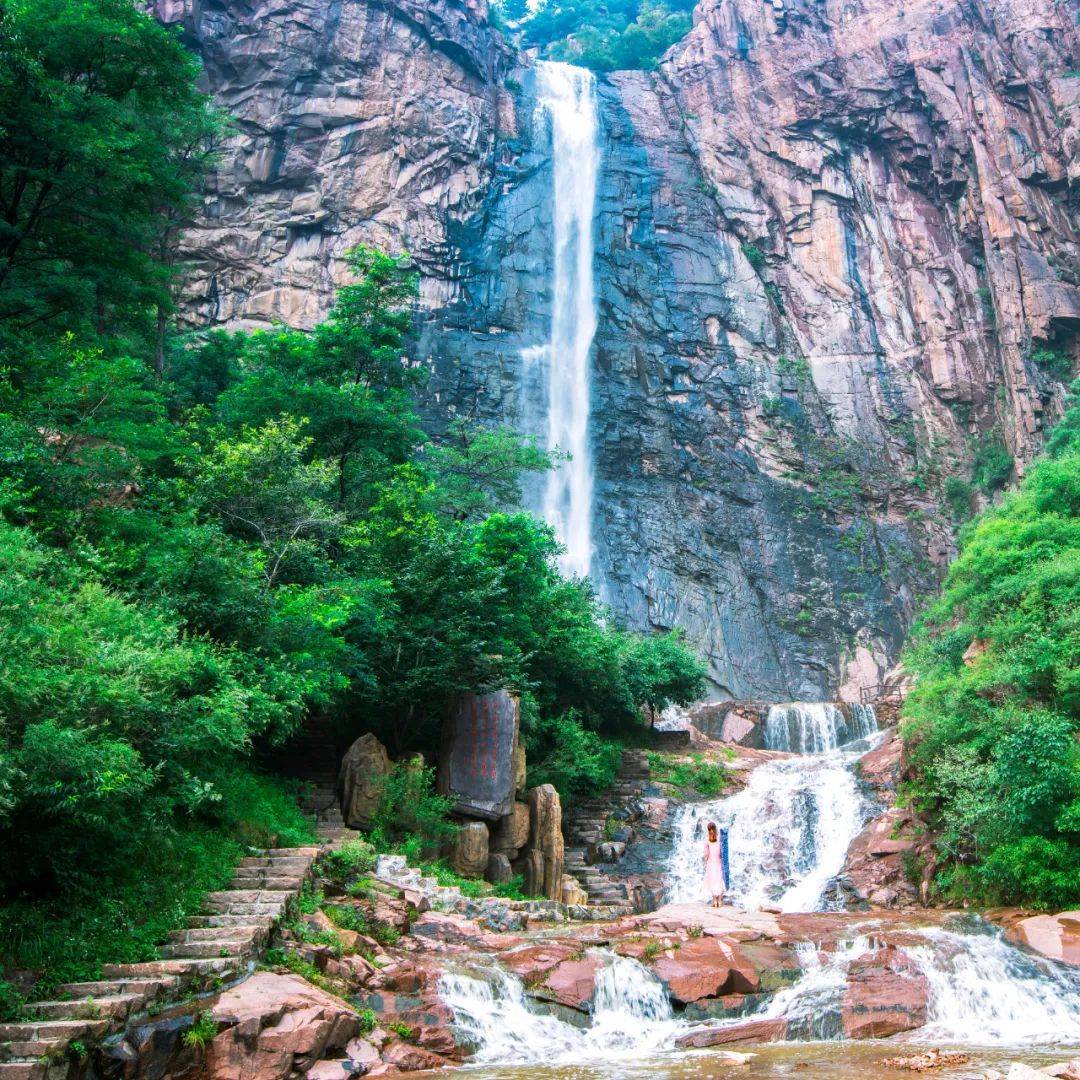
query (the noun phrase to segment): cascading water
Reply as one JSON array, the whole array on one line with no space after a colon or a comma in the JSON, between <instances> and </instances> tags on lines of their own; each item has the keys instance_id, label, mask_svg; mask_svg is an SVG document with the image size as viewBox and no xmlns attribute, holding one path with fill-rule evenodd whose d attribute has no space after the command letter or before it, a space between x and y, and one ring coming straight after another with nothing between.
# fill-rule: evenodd
<instances>
[{"instance_id":1,"label":"cascading water","mask_svg":"<svg viewBox=\"0 0 1080 1080\"><path fill-rule=\"evenodd\" d=\"M1080 972L1021 951L1007 943L998 933L959 934L941 929L923 930L928 944L907 947L905 951L915 960L930 987L929 1024L918 1033L921 1039L993 1045L1043 1044L1080 1045Z\"/></svg>"},{"instance_id":2,"label":"cascading water","mask_svg":"<svg viewBox=\"0 0 1080 1080\"><path fill-rule=\"evenodd\" d=\"M537 112L550 127L554 184L553 217L552 305L550 339L544 346L523 350L525 392L546 397L546 447L569 453L570 459L549 472L537 509L552 526L565 549L560 565L569 573L588 576L592 554L592 465L589 437L591 347L597 324L593 277L593 222L599 161L598 128L594 74L567 64L543 61L536 64Z\"/></svg>"},{"instance_id":3,"label":"cascading water","mask_svg":"<svg viewBox=\"0 0 1080 1080\"><path fill-rule=\"evenodd\" d=\"M731 902L750 908L774 905L785 911L817 911L828 906L828 885L841 870L849 845L873 813L850 768L854 761L868 746L856 744L846 752L837 748L878 730L872 707L864 706L847 716L836 705L796 704L772 707L766 722L766 738L772 749L806 749L803 756L769 762L754 770L746 787L734 796L702 804L688 804L680 809L674 825L675 841L667 877L669 899L677 903L703 899L702 848L706 822L712 821L729 830Z\"/></svg>"},{"instance_id":4,"label":"cascading water","mask_svg":"<svg viewBox=\"0 0 1080 1080\"><path fill-rule=\"evenodd\" d=\"M590 1027L581 1028L544 1013L527 1001L521 980L501 970L489 972L485 978L450 971L440 979L440 999L453 1010L456 1028L475 1049L474 1062L553 1063L585 1061L600 1053L605 1057L634 1057L659 1049L668 1043L686 1026L674 1019L668 997L658 979L636 960L597 950L593 953L605 962L597 976Z\"/></svg>"},{"instance_id":5,"label":"cascading water","mask_svg":"<svg viewBox=\"0 0 1080 1080\"><path fill-rule=\"evenodd\" d=\"M764 730L764 741L766 749L791 751L804 754L825 752L869 736L878 730L873 706L853 704L842 707L832 703L807 702L772 705L767 714Z\"/></svg>"}]
</instances>

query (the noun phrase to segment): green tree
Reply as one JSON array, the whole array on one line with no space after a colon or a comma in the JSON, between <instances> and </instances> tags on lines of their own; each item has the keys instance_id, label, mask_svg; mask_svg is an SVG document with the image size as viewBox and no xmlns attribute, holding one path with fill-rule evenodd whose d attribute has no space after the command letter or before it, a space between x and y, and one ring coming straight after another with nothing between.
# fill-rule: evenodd
<instances>
[{"instance_id":1,"label":"green tree","mask_svg":"<svg viewBox=\"0 0 1080 1080\"><path fill-rule=\"evenodd\" d=\"M169 249L165 238L192 200L193 183L217 124L206 98L195 89L197 65L174 35L126 0L10 0L0 8L0 350L59 327L118 339L136 330L152 336L157 322L148 313L168 305Z\"/></svg>"},{"instance_id":2,"label":"green tree","mask_svg":"<svg viewBox=\"0 0 1080 1080\"><path fill-rule=\"evenodd\" d=\"M1048 443L1046 455L1030 469L1019 489L979 516L962 534L961 552L949 571L941 597L930 606L914 632L905 661L918 678L905 706L905 727L913 776L911 795L934 828L940 863L938 884L948 895L997 902L1063 907L1080 900L1080 756L1076 740L1080 719L1080 403L1074 394L1071 407Z\"/></svg>"}]
</instances>

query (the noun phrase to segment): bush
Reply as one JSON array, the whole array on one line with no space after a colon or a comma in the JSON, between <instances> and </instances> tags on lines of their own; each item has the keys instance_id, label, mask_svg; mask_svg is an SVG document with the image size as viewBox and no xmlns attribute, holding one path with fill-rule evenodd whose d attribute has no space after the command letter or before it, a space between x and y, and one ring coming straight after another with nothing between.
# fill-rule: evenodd
<instances>
[{"instance_id":1,"label":"bush","mask_svg":"<svg viewBox=\"0 0 1080 1080\"><path fill-rule=\"evenodd\" d=\"M372 818L370 840L376 850L390 850L398 848L413 859L436 852L442 843L455 837L459 827L448 817L456 803L456 798L435 793L435 768L423 766L422 759L417 758L411 761L396 764L384 780L379 804Z\"/></svg>"},{"instance_id":2,"label":"bush","mask_svg":"<svg viewBox=\"0 0 1080 1080\"><path fill-rule=\"evenodd\" d=\"M1080 713L1080 493L1080 407L1074 395L1069 412L1049 441L1046 455L1031 468L1018 490L978 517L962 535L960 553L947 576L941 597L929 607L914 631L905 662L917 679L903 711L913 777L909 794L936 832L940 867L937 883L949 898L1060 907L1080 902L1080 751L1077 744Z\"/></svg>"},{"instance_id":3,"label":"bush","mask_svg":"<svg viewBox=\"0 0 1080 1080\"><path fill-rule=\"evenodd\" d=\"M992 434L983 437L976 443L972 478L975 485L986 492L991 493L1001 489L1007 484L1012 475L1014 465L1012 456L998 435Z\"/></svg>"},{"instance_id":4,"label":"bush","mask_svg":"<svg viewBox=\"0 0 1080 1080\"><path fill-rule=\"evenodd\" d=\"M946 480L944 494L953 520L959 522L966 520L971 516L971 503L973 495L973 489L971 484L955 476L951 476Z\"/></svg>"},{"instance_id":5,"label":"bush","mask_svg":"<svg viewBox=\"0 0 1080 1080\"><path fill-rule=\"evenodd\" d=\"M605 790L614 784L621 757L620 745L582 727L575 714L571 712L549 719L542 719L534 715L526 720L525 733L530 785L550 783L557 789L563 802L572 802L579 797Z\"/></svg>"}]
</instances>

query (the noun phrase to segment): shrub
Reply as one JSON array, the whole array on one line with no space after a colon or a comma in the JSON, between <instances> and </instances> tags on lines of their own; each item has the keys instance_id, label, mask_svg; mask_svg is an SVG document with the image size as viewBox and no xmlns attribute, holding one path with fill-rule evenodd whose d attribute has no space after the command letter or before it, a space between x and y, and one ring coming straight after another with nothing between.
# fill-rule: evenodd
<instances>
[{"instance_id":1,"label":"shrub","mask_svg":"<svg viewBox=\"0 0 1080 1080\"><path fill-rule=\"evenodd\" d=\"M1075 615L1080 606L1080 409L1075 397L1045 456L1032 466L1019 489L979 516L962 534L960 554L949 570L941 597L926 610L914 632L904 661L917 678L903 710L913 778L909 795L934 828L939 858L938 886L948 898L1061 907L1080 902L1080 751L1076 742L1080 713L1080 626ZM973 641L980 643L976 655L962 659Z\"/></svg>"},{"instance_id":2,"label":"shrub","mask_svg":"<svg viewBox=\"0 0 1080 1080\"><path fill-rule=\"evenodd\" d=\"M954 521L963 521L971 516L971 503L973 495L973 489L971 484L955 476L951 476L946 480L945 489L945 498L952 517Z\"/></svg>"},{"instance_id":3,"label":"shrub","mask_svg":"<svg viewBox=\"0 0 1080 1080\"><path fill-rule=\"evenodd\" d=\"M563 800L570 802L579 797L612 787L622 758L620 745L584 728L574 712L550 719L530 718L526 728L530 785L550 783L558 790Z\"/></svg>"},{"instance_id":4,"label":"shrub","mask_svg":"<svg viewBox=\"0 0 1080 1080\"><path fill-rule=\"evenodd\" d=\"M766 261L766 257L764 251L754 243L750 242L746 242L741 245L741 249L743 254L751 265L756 271L760 271L764 268Z\"/></svg>"},{"instance_id":5,"label":"shrub","mask_svg":"<svg viewBox=\"0 0 1080 1080\"><path fill-rule=\"evenodd\" d=\"M421 758L407 762L396 764L384 780L379 804L372 818L370 837L374 848L387 850L411 841L413 846L405 853L415 855L438 850L442 842L454 838L459 827L448 818L456 802L453 797L440 795L435 790L435 769L424 766Z\"/></svg>"},{"instance_id":6,"label":"shrub","mask_svg":"<svg viewBox=\"0 0 1080 1080\"><path fill-rule=\"evenodd\" d=\"M973 466L973 482L976 486L989 493L999 490L1007 484L1013 472L1013 460L1012 456L1001 440L1000 435L990 434L982 438L976 443Z\"/></svg>"}]
</instances>

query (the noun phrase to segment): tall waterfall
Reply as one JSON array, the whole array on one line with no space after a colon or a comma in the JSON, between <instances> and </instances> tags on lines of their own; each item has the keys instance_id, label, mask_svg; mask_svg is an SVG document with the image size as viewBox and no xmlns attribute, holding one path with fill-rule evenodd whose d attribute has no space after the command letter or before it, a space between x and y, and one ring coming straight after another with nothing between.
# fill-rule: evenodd
<instances>
[{"instance_id":1,"label":"tall waterfall","mask_svg":"<svg viewBox=\"0 0 1080 1080\"><path fill-rule=\"evenodd\" d=\"M878 729L872 707L853 707L850 718L836 705L794 703L771 708L766 723L766 740L770 748L803 751L801 756L769 762L754 769L746 788L732 796L707 803L693 803L682 806L674 823L675 841L667 876L669 898L676 903L703 899L701 853L706 824L711 821L729 829L731 902L750 908L776 904L783 911L815 911L829 907L829 884L842 869L849 845L871 816L871 808L850 767L865 748L842 749Z\"/></svg>"},{"instance_id":2,"label":"tall waterfall","mask_svg":"<svg viewBox=\"0 0 1080 1080\"><path fill-rule=\"evenodd\" d=\"M538 115L550 127L554 184L553 217L552 304L550 337L545 346L524 350L526 366L542 364L541 378L527 372L523 384L546 390L546 441L548 449L565 451L571 457L548 474L538 509L565 548L561 568L570 573L587 576L591 565L593 480L589 438L591 349L597 323L593 278L593 223L599 160L595 78L591 72L567 64L543 61L536 64Z\"/></svg>"}]
</instances>

